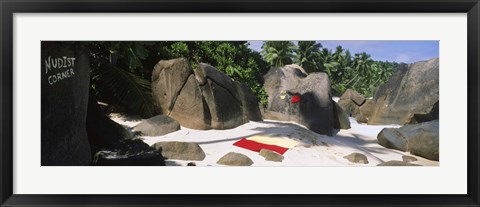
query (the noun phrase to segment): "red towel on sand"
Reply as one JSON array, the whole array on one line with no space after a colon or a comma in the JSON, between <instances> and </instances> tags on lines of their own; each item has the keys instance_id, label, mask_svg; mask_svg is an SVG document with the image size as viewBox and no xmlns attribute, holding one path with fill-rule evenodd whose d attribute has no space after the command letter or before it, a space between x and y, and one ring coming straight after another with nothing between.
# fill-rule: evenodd
<instances>
[{"instance_id":1,"label":"red towel on sand","mask_svg":"<svg viewBox=\"0 0 480 207\"><path fill-rule=\"evenodd\" d=\"M295 103L300 102L301 98L300 100L300 95L294 95L293 97L292 95L291 102L291 103Z\"/></svg>"},{"instance_id":2,"label":"red towel on sand","mask_svg":"<svg viewBox=\"0 0 480 207\"><path fill-rule=\"evenodd\" d=\"M257 152L258 152L262 149L266 149L269 150L274 151L282 155L288 150L288 148L284 148L279 146L273 145L264 144L257 142L245 139L245 138L242 139L234 143L233 145L247 149Z\"/></svg>"}]
</instances>

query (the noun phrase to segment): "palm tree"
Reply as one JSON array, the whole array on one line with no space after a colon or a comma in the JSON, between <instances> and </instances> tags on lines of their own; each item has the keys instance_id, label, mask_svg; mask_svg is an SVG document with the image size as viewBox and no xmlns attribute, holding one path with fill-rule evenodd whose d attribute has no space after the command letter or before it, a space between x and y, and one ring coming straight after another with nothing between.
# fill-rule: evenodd
<instances>
[{"instance_id":1,"label":"palm tree","mask_svg":"<svg viewBox=\"0 0 480 207\"><path fill-rule=\"evenodd\" d=\"M321 67L320 68L321 60L321 55L320 50L323 46L319 43L314 42L316 41L299 41L298 43L298 47L296 51L296 57L295 62L305 69L308 72L319 71Z\"/></svg>"},{"instance_id":2,"label":"palm tree","mask_svg":"<svg viewBox=\"0 0 480 207\"><path fill-rule=\"evenodd\" d=\"M334 53L333 54L333 60L334 58L337 62L341 61L343 52L344 52L344 50L342 46L338 45L336 48Z\"/></svg>"},{"instance_id":3,"label":"palm tree","mask_svg":"<svg viewBox=\"0 0 480 207\"><path fill-rule=\"evenodd\" d=\"M92 79L91 83L96 95L100 100L108 99L124 106L130 111L134 111L146 118L150 117L154 115L153 108L153 100L151 96L151 86L150 81L144 78L141 61L149 55L146 47L151 44L147 42L91 42L88 46L90 51L90 55Z\"/></svg>"},{"instance_id":4,"label":"palm tree","mask_svg":"<svg viewBox=\"0 0 480 207\"><path fill-rule=\"evenodd\" d=\"M350 52L348 49L343 53L342 58L343 56L341 63L342 61L342 66L346 68L347 67L351 67L352 63L352 57Z\"/></svg>"},{"instance_id":5,"label":"palm tree","mask_svg":"<svg viewBox=\"0 0 480 207\"><path fill-rule=\"evenodd\" d=\"M295 49L296 51L296 46L290 41L265 41L263 45L262 44L262 49L261 53L265 61L273 66L277 67L281 67L285 65L290 64L293 62L294 54Z\"/></svg>"},{"instance_id":6,"label":"palm tree","mask_svg":"<svg viewBox=\"0 0 480 207\"><path fill-rule=\"evenodd\" d=\"M332 61L332 55L330 50L326 48L323 48L320 52L320 60L321 64L319 65L320 67L320 71L323 72L327 72L325 65L326 64Z\"/></svg>"},{"instance_id":7,"label":"palm tree","mask_svg":"<svg viewBox=\"0 0 480 207\"><path fill-rule=\"evenodd\" d=\"M373 62L370 55L364 52L357 54L355 54L355 56L353 64L355 69L359 72L362 77L369 77L370 73L369 68L370 70L370 67Z\"/></svg>"}]
</instances>

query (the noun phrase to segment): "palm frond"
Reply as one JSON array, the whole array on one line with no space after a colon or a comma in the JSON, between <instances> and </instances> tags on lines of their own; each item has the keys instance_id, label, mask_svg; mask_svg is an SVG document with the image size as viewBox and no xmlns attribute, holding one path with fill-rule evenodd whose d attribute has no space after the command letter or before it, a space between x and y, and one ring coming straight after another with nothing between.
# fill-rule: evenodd
<instances>
[{"instance_id":1,"label":"palm frond","mask_svg":"<svg viewBox=\"0 0 480 207\"><path fill-rule=\"evenodd\" d=\"M149 117L154 115L151 92L151 86L150 82L132 73L110 64L103 64L99 69L92 71L92 75L95 85L112 96L122 105L144 117Z\"/></svg>"}]
</instances>

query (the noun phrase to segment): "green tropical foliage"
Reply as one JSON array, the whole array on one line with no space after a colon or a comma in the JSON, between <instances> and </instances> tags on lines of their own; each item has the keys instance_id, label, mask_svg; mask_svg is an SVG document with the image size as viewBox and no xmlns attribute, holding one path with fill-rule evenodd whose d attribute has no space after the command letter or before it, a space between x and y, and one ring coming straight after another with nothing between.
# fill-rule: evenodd
<instances>
[{"instance_id":1,"label":"green tropical foliage","mask_svg":"<svg viewBox=\"0 0 480 207\"><path fill-rule=\"evenodd\" d=\"M386 82L390 78L398 64L394 62L390 62L376 61L372 60L370 55L364 52L355 54L352 56L349 50L345 50L339 45L334 52L324 48L322 51L322 59L324 70L328 75L331 82L331 87L334 94L339 96L349 88L355 90L368 97L373 95L377 87Z\"/></svg>"},{"instance_id":2,"label":"green tropical foliage","mask_svg":"<svg viewBox=\"0 0 480 207\"><path fill-rule=\"evenodd\" d=\"M88 44L90 52L91 74L91 84L96 96L101 100L120 105L125 107L128 111L136 113L144 117L149 117L153 115L153 106L152 102L150 81L141 76L144 74L142 62L148 55L148 50L145 48L153 43L147 42L92 42Z\"/></svg>"},{"instance_id":3,"label":"green tropical foliage","mask_svg":"<svg viewBox=\"0 0 480 207\"><path fill-rule=\"evenodd\" d=\"M293 41L265 41L262 47L261 53L265 61L274 67L281 67L287 64L295 63L301 66L309 73L316 72L325 72L329 77L334 95L340 96L346 89L350 88L359 92L367 96L372 96L376 88L390 78L398 64L394 62L390 62L374 61L369 54L364 52L352 55L350 51L345 49L341 46L337 46L334 51L322 47L322 45L314 41L299 41L296 47Z\"/></svg>"},{"instance_id":4,"label":"green tropical foliage","mask_svg":"<svg viewBox=\"0 0 480 207\"><path fill-rule=\"evenodd\" d=\"M305 72L313 72L319 69L320 68L322 68L321 63L321 55L320 50L323 46L319 43L314 42L316 41L299 41L298 43L298 47L295 52L296 52L296 54L294 62L299 65L307 71Z\"/></svg>"},{"instance_id":5,"label":"green tropical foliage","mask_svg":"<svg viewBox=\"0 0 480 207\"><path fill-rule=\"evenodd\" d=\"M92 71L92 79L97 87L97 91L102 92L107 91L111 91L111 95L123 105L128 106L129 110L136 112L143 116L148 117L153 115L152 99L150 91L151 89L150 82L132 73L114 66L116 65L105 64L98 70ZM105 90L98 90L102 88Z\"/></svg>"},{"instance_id":6,"label":"green tropical foliage","mask_svg":"<svg viewBox=\"0 0 480 207\"><path fill-rule=\"evenodd\" d=\"M296 57L294 53L297 49L297 47L290 41L265 41L262 47L261 53L265 61L271 65L277 67L281 67L288 64L292 64L295 57Z\"/></svg>"}]
</instances>

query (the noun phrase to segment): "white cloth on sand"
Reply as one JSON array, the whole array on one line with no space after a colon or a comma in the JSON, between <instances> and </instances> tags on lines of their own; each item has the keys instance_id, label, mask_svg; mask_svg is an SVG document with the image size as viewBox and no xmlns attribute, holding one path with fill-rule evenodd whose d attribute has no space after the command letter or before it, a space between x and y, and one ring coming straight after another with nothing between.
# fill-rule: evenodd
<instances>
[{"instance_id":1,"label":"white cloth on sand","mask_svg":"<svg viewBox=\"0 0 480 207\"><path fill-rule=\"evenodd\" d=\"M298 145L299 144L297 141L290 139L286 137L278 136L271 136L263 135L259 134L261 135L256 135L246 138L247 140L254 141L264 144L280 146L280 147L289 148L289 149L294 147Z\"/></svg>"}]
</instances>

